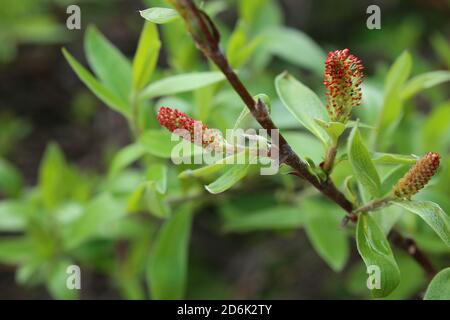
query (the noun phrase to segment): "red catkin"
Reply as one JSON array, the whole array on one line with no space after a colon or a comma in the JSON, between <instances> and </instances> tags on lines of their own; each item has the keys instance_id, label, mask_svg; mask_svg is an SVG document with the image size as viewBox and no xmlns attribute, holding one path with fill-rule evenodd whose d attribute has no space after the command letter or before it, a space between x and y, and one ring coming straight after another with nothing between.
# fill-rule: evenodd
<instances>
[{"instance_id":1,"label":"red catkin","mask_svg":"<svg viewBox=\"0 0 450 320\"><path fill-rule=\"evenodd\" d=\"M183 129L189 132L190 136L190 141L195 142L199 139L201 139L201 144L204 148L209 145L214 141L216 137L208 133L208 126L199 121L195 120L184 113L176 109L172 109L168 107L161 107L158 112L157 119L160 125L166 127L169 131L173 132L179 129ZM197 139L196 138L196 134L198 135Z\"/></svg>"},{"instance_id":2,"label":"red catkin","mask_svg":"<svg viewBox=\"0 0 450 320\"><path fill-rule=\"evenodd\" d=\"M327 110L331 121L342 122L346 122L350 117L352 108L359 105L361 101L361 85L363 78L363 66L360 59L349 53L349 48L328 53L325 63L324 85L327 89Z\"/></svg>"}]
</instances>

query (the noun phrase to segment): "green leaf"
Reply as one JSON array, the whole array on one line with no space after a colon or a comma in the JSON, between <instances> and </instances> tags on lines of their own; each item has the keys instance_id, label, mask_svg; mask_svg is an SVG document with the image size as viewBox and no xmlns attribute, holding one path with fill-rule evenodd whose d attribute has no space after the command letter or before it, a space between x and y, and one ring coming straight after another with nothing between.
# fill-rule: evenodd
<instances>
[{"instance_id":1,"label":"green leaf","mask_svg":"<svg viewBox=\"0 0 450 320\"><path fill-rule=\"evenodd\" d=\"M50 271L48 275L47 283L47 287L50 293L54 299L68 300L77 299L79 295L80 290L74 289L69 289L67 286L67 279L71 274L67 274L67 268L74 264L71 261L65 259L58 261L52 266Z\"/></svg>"},{"instance_id":2,"label":"green leaf","mask_svg":"<svg viewBox=\"0 0 450 320\"><path fill-rule=\"evenodd\" d=\"M127 212L131 212L148 211L159 218L164 218L170 216L170 209L164 201L164 197L162 195L167 191L167 166L162 163L154 163L148 167L146 174L145 181L139 184L132 194L127 198ZM142 201L143 198L146 202Z\"/></svg>"},{"instance_id":3,"label":"green leaf","mask_svg":"<svg viewBox=\"0 0 450 320\"><path fill-rule=\"evenodd\" d=\"M165 164L161 163L156 163L149 166L146 175L146 179L147 177L148 181L153 181L155 184L156 190L162 194L166 192L167 188L167 167Z\"/></svg>"},{"instance_id":4,"label":"green leaf","mask_svg":"<svg viewBox=\"0 0 450 320\"><path fill-rule=\"evenodd\" d=\"M400 93L404 84L408 78L410 74L412 63L411 55L406 51L399 56L389 70L386 80L384 92L384 101L378 124L378 134L377 141L386 144L386 139L391 133L393 129L397 124L402 114L403 108L403 101L401 98Z\"/></svg>"},{"instance_id":5,"label":"green leaf","mask_svg":"<svg viewBox=\"0 0 450 320\"><path fill-rule=\"evenodd\" d=\"M390 294L398 285L400 281L400 272L389 244L383 232L370 215L366 214L361 214L358 220L356 234L356 238L358 251L364 261L367 268L374 266L378 267L380 272L380 287L371 289L372 295L376 298L381 298Z\"/></svg>"},{"instance_id":6,"label":"green leaf","mask_svg":"<svg viewBox=\"0 0 450 320\"><path fill-rule=\"evenodd\" d=\"M114 110L120 113L126 117L128 117L130 112L128 105L118 96L101 83L88 71L80 64L76 61L72 55L64 48L62 50L63 54L70 65L74 71L80 79L97 97Z\"/></svg>"},{"instance_id":7,"label":"green leaf","mask_svg":"<svg viewBox=\"0 0 450 320\"><path fill-rule=\"evenodd\" d=\"M395 206L389 206L377 211L375 211L370 213L371 216L378 225L383 232L387 236L395 224L400 220L403 215L404 211L400 208Z\"/></svg>"},{"instance_id":8,"label":"green leaf","mask_svg":"<svg viewBox=\"0 0 450 320\"><path fill-rule=\"evenodd\" d=\"M450 68L450 45L447 38L442 35L443 34L437 33L431 38L431 43L432 45L434 50L441 60L446 64L447 68Z\"/></svg>"},{"instance_id":9,"label":"green leaf","mask_svg":"<svg viewBox=\"0 0 450 320\"><path fill-rule=\"evenodd\" d=\"M447 102L442 105L438 107L433 109L431 113L427 115L423 128L422 135L422 143L428 150L432 150L437 151L441 150L444 152L447 148L450 143L450 126L448 125L450 122L450 102Z\"/></svg>"},{"instance_id":10,"label":"green leaf","mask_svg":"<svg viewBox=\"0 0 450 320\"><path fill-rule=\"evenodd\" d=\"M146 151L153 155L164 158L170 158L173 148L180 142L171 141L171 133L165 130L159 130L151 129L153 130L148 130L141 135L139 142L144 147Z\"/></svg>"},{"instance_id":11,"label":"green leaf","mask_svg":"<svg viewBox=\"0 0 450 320\"><path fill-rule=\"evenodd\" d=\"M445 82L450 81L450 71L431 71L433 72L428 72L417 76L413 78L406 82L401 92L401 97L405 100L410 98L422 91Z\"/></svg>"},{"instance_id":12,"label":"green leaf","mask_svg":"<svg viewBox=\"0 0 450 320\"><path fill-rule=\"evenodd\" d=\"M146 192L146 199L148 208L150 212L155 216L159 218L166 218L170 216L170 208L164 201L163 195L158 191L158 186L156 182L148 182Z\"/></svg>"},{"instance_id":13,"label":"green leaf","mask_svg":"<svg viewBox=\"0 0 450 320\"><path fill-rule=\"evenodd\" d=\"M363 187L366 190L374 197L379 196L380 192L380 187L381 183L376 169L370 157L370 155L366 147L363 143L360 133L356 126L352 131L349 138L348 143L348 156L354 175L357 180Z\"/></svg>"},{"instance_id":14,"label":"green leaf","mask_svg":"<svg viewBox=\"0 0 450 320\"><path fill-rule=\"evenodd\" d=\"M148 270L148 282L153 299L183 299L186 291L188 259L188 249L192 220L192 214L188 208L184 207L172 217L166 221L160 230L153 249L150 260Z\"/></svg>"},{"instance_id":15,"label":"green leaf","mask_svg":"<svg viewBox=\"0 0 450 320\"><path fill-rule=\"evenodd\" d=\"M288 132L290 131L282 133L287 141L291 146L294 152L296 152L300 157L304 159L308 157L312 159L315 163L322 161L324 152L325 151L322 143L314 137L309 134L305 132Z\"/></svg>"},{"instance_id":16,"label":"green leaf","mask_svg":"<svg viewBox=\"0 0 450 320\"><path fill-rule=\"evenodd\" d=\"M26 209L24 204L22 202L18 202L6 200L0 202L0 231L16 232L21 231L25 228L26 224L26 217L24 213Z\"/></svg>"},{"instance_id":17,"label":"green leaf","mask_svg":"<svg viewBox=\"0 0 450 320\"><path fill-rule=\"evenodd\" d=\"M89 26L85 38L85 51L89 64L102 83L112 92L116 93L121 99L124 104L128 103L130 93L132 76L132 71L130 63L124 55L107 39L93 26Z\"/></svg>"},{"instance_id":18,"label":"green leaf","mask_svg":"<svg viewBox=\"0 0 450 320\"><path fill-rule=\"evenodd\" d=\"M447 246L450 246L450 217L443 211L439 205L433 202L429 201L394 201L393 204L401 207L417 215L423 219L435 232L442 240Z\"/></svg>"},{"instance_id":19,"label":"green leaf","mask_svg":"<svg viewBox=\"0 0 450 320\"><path fill-rule=\"evenodd\" d=\"M294 229L301 227L304 223L304 216L296 207L281 206L268 208L249 213L239 214L225 215L224 230L234 232L251 232L259 230Z\"/></svg>"},{"instance_id":20,"label":"green leaf","mask_svg":"<svg viewBox=\"0 0 450 320\"><path fill-rule=\"evenodd\" d=\"M196 177L196 178L208 176L217 172L226 166L228 162L232 163L236 163L235 158L239 157L238 156L233 154L225 158L210 165L205 166L197 169L189 169L182 172L177 176L181 179L185 179L191 177ZM233 159L233 161L230 160Z\"/></svg>"},{"instance_id":21,"label":"green leaf","mask_svg":"<svg viewBox=\"0 0 450 320\"><path fill-rule=\"evenodd\" d=\"M160 7L155 7L147 9L140 11L139 11L141 16L145 19L153 23L158 24L163 24L174 21L180 17L177 11L173 9Z\"/></svg>"},{"instance_id":22,"label":"green leaf","mask_svg":"<svg viewBox=\"0 0 450 320\"><path fill-rule=\"evenodd\" d=\"M386 165L390 165L407 164L411 165L416 163L418 158L411 155L392 154L390 153L374 153L372 156L372 160L375 164Z\"/></svg>"},{"instance_id":23,"label":"green leaf","mask_svg":"<svg viewBox=\"0 0 450 320\"><path fill-rule=\"evenodd\" d=\"M229 189L246 176L250 165L248 164L243 165L239 164L235 164L225 171L226 172L216 180L210 184L205 187L208 192L215 194L221 193Z\"/></svg>"},{"instance_id":24,"label":"green leaf","mask_svg":"<svg viewBox=\"0 0 450 320\"><path fill-rule=\"evenodd\" d=\"M331 140L337 142L339 137L340 137L345 130L346 129L346 125L342 123L338 122L327 122L320 119L314 119L328 134Z\"/></svg>"},{"instance_id":25,"label":"green leaf","mask_svg":"<svg viewBox=\"0 0 450 320\"><path fill-rule=\"evenodd\" d=\"M300 123L317 137L324 143L327 144L327 138L326 134L320 125L314 120L317 119L326 120L325 108L320 100L312 90L305 86L292 76L286 72L284 72L275 79L275 84L278 95L285 106Z\"/></svg>"},{"instance_id":26,"label":"green leaf","mask_svg":"<svg viewBox=\"0 0 450 320\"><path fill-rule=\"evenodd\" d=\"M230 64L234 68L239 68L247 62L258 47L262 43L263 37L259 36L251 40L248 38L245 25L239 22L237 26L231 35L228 42L226 54Z\"/></svg>"},{"instance_id":27,"label":"green leaf","mask_svg":"<svg viewBox=\"0 0 450 320\"><path fill-rule=\"evenodd\" d=\"M337 272L342 270L349 256L349 245L345 232L340 226L342 218L341 212L336 211L334 207L328 204L321 204L316 202L309 201L300 203L299 214L305 216L305 231L312 245L316 251L333 270Z\"/></svg>"},{"instance_id":28,"label":"green leaf","mask_svg":"<svg viewBox=\"0 0 450 320\"><path fill-rule=\"evenodd\" d=\"M195 73L191 73L183 74L167 77L161 80L152 83L143 89L141 94L141 98L146 99L153 98L159 96L171 95L179 93L191 91L200 88L222 81L226 77L220 72L197 72Z\"/></svg>"},{"instance_id":29,"label":"green leaf","mask_svg":"<svg viewBox=\"0 0 450 320\"><path fill-rule=\"evenodd\" d=\"M108 238L115 225L119 224L119 219L124 215L125 209L121 203L120 203L107 193L102 193L88 203L80 217L68 226L68 227L64 232L64 240L65 238L67 248L74 248L91 239L98 238Z\"/></svg>"},{"instance_id":30,"label":"green leaf","mask_svg":"<svg viewBox=\"0 0 450 320\"><path fill-rule=\"evenodd\" d=\"M0 263L4 264L13 265L17 265L25 262L31 258L29 257L35 253L35 249L30 239L22 237L2 237L0 240Z\"/></svg>"},{"instance_id":31,"label":"green leaf","mask_svg":"<svg viewBox=\"0 0 450 320\"><path fill-rule=\"evenodd\" d=\"M63 201L66 194L66 178L67 166L64 155L58 145L52 143L47 147L39 168L39 178L38 176L40 190L43 203L48 208L53 208L61 202Z\"/></svg>"},{"instance_id":32,"label":"green leaf","mask_svg":"<svg viewBox=\"0 0 450 320\"><path fill-rule=\"evenodd\" d=\"M400 165L396 167L385 176L381 184L381 195L385 195L392 191L393 186L409 171L410 167L409 165Z\"/></svg>"},{"instance_id":33,"label":"green leaf","mask_svg":"<svg viewBox=\"0 0 450 320\"><path fill-rule=\"evenodd\" d=\"M250 115L250 111L247 106L244 105L242 110L240 114L235 122L233 130L240 128L242 122ZM265 105L268 109L268 112L271 113L272 108L270 98L265 94L259 94L253 97L255 101L261 100Z\"/></svg>"},{"instance_id":34,"label":"green leaf","mask_svg":"<svg viewBox=\"0 0 450 320\"><path fill-rule=\"evenodd\" d=\"M318 75L323 76L324 68L324 63L326 56L325 52L321 49L319 45L312 40L309 36L299 30L283 27L269 30L264 32L264 45L269 52L287 61L288 62L315 72Z\"/></svg>"},{"instance_id":35,"label":"green leaf","mask_svg":"<svg viewBox=\"0 0 450 320\"><path fill-rule=\"evenodd\" d=\"M432 280L428 287L423 300L450 300L450 268L447 268L440 271Z\"/></svg>"},{"instance_id":36,"label":"green leaf","mask_svg":"<svg viewBox=\"0 0 450 320\"><path fill-rule=\"evenodd\" d=\"M109 172L109 176L113 176L115 175L128 166L142 157L147 152L145 147L140 144L134 143L136 144L131 144L121 149L114 157L111 162Z\"/></svg>"},{"instance_id":37,"label":"green leaf","mask_svg":"<svg viewBox=\"0 0 450 320\"><path fill-rule=\"evenodd\" d=\"M10 163L6 160L0 157L0 192L9 197L14 197L19 195L22 189L23 185L23 180L20 172Z\"/></svg>"},{"instance_id":38,"label":"green leaf","mask_svg":"<svg viewBox=\"0 0 450 320\"><path fill-rule=\"evenodd\" d=\"M148 130L141 135L139 142L149 154L163 158L170 158L174 161L178 161L183 162L184 160L192 162L192 157L203 154L203 150L201 146L198 146L174 134L173 135L165 129L159 130L151 129L153 130ZM172 142L172 136L174 139Z\"/></svg>"},{"instance_id":39,"label":"green leaf","mask_svg":"<svg viewBox=\"0 0 450 320\"><path fill-rule=\"evenodd\" d=\"M245 1L240 1L237 3L239 11L239 15L246 23L250 25L251 24L256 20L258 16L255 14L260 14L267 2L267 0L249 0Z\"/></svg>"},{"instance_id":40,"label":"green leaf","mask_svg":"<svg viewBox=\"0 0 450 320\"><path fill-rule=\"evenodd\" d=\"M157 62L161 46L157 28L153 23L145 23L144 27L141 33L137 49L134 58L132 67L133 77L133 88L138 91L148 84L155 69Z\"/></svg>"}]
</instances>

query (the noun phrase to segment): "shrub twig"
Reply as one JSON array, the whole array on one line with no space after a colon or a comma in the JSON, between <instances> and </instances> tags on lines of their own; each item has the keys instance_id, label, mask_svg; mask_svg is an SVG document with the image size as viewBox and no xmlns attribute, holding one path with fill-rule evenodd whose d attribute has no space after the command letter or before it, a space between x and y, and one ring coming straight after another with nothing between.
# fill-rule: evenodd
<instances>
[{"instance_id":1,"label":"shrub twig","mask_svg":"<svg viewBox=\"0 0 450 320\"><path fill-rule=\"evenodd\" d=\"M212 21L208 15L197 7L192 0L169 0L174 6L185 22L187 28L199 50L217 66L225 76L230 84L245 104L257 122L270 134L271 130L278 130L271 117L263 101L259 100L255 101L250 93L232 68L221 50L219 45L220 39L220 34ZM341 191L337 189L329 175L326 180L319 180L318 177L311 173L309 169L309 164L304 161L293 151L291 147L280 132L279 137L279 146L280 164L285 163L295 170L294 174L306 180L322 193L337 204L348 213L345 219L357 222L357 215L355 214L353 205ZM414 240L402 236L398 231L392 230L389 237L393 243L405 251L424 269L428 276L432 277L435 273L434 269L426 256L418 247ZM334 162L335 154L330 154L329 160ZM332 167L331 163L326 167Z\"/></svg>"}]
</instances>

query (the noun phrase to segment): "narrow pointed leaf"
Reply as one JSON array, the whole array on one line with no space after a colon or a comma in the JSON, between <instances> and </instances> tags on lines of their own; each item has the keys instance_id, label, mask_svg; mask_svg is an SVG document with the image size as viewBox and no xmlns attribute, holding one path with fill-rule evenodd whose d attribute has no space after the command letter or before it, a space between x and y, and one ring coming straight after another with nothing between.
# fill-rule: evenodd
<instances>
[{"instance_id":1,"label":"narrow pointed leaf","mask_svg":"<svg viewBox=\"0 0 450 320\"><path fill-rule=\"evenodd\" d=\"M357 225L356 236L358 251L364 261L366 267L376 267L380 272L380 278L379 287L374 286L371 291L372 295L376 298L380 298L385 297L391 293L398 285L400 281L400 272L394 257L390 246L383 232L370 215L366 214L360 214Z\"/></svg>"},{"instance_id":2,"label":"narrow pointed leaf","mask_svg":"<svg viewBox=\"0 0 450 320\"><path fill-rule=\"evenodd\" d=\"M429 201L419 201L396 201L392 203L403 208L419 216L431 227L447 246L450 246L450 218L442 209L439 205L433 202Z\"/></svg>"}]
</instances>

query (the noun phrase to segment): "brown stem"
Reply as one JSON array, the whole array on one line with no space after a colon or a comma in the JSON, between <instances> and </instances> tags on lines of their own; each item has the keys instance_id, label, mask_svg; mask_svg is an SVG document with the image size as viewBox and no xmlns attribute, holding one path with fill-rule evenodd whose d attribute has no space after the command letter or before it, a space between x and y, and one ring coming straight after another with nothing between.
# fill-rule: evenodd
<instances>
[{"instance_id":1,"label":"brown stem","mask_svg":"<svg viewBox=\"0 0 450 320\"><path fill-rule=\"evenodd\" d=\"M427 256L421 250L413 239L405 237L395 230L392 230L389 235L390 241L395 245L408 253L422 268L426 273L430 280L432 279L436 273L436 271Z\"/></svg>"},{"instance_id":2,"label":"brown stem","mask_svg":"<svg viewBox=\"0 0 450 320\"><path fill-rule=\"evenodd\" d=\"M255 102L252 96L237 75L233 70L219 47L219 37L213 24L209 18L205 19L206 15L196 7L192 0L171 0L180 14L184 19L191 34L198 48L210 59L215 63L225 76L230 84L241 98L259 124L270 133L273 130L278 130L267 111L267 108L262 101ZM321 181L307 169L309 165L299 158L299 157L280 133L279 138L279 145L280 163L284 163L292 167L300 177L305 179L325 195L336 203L347 212L351 213L353 209L352 203L335 186L331 180Z\"/></svg>"}]
</instances>

